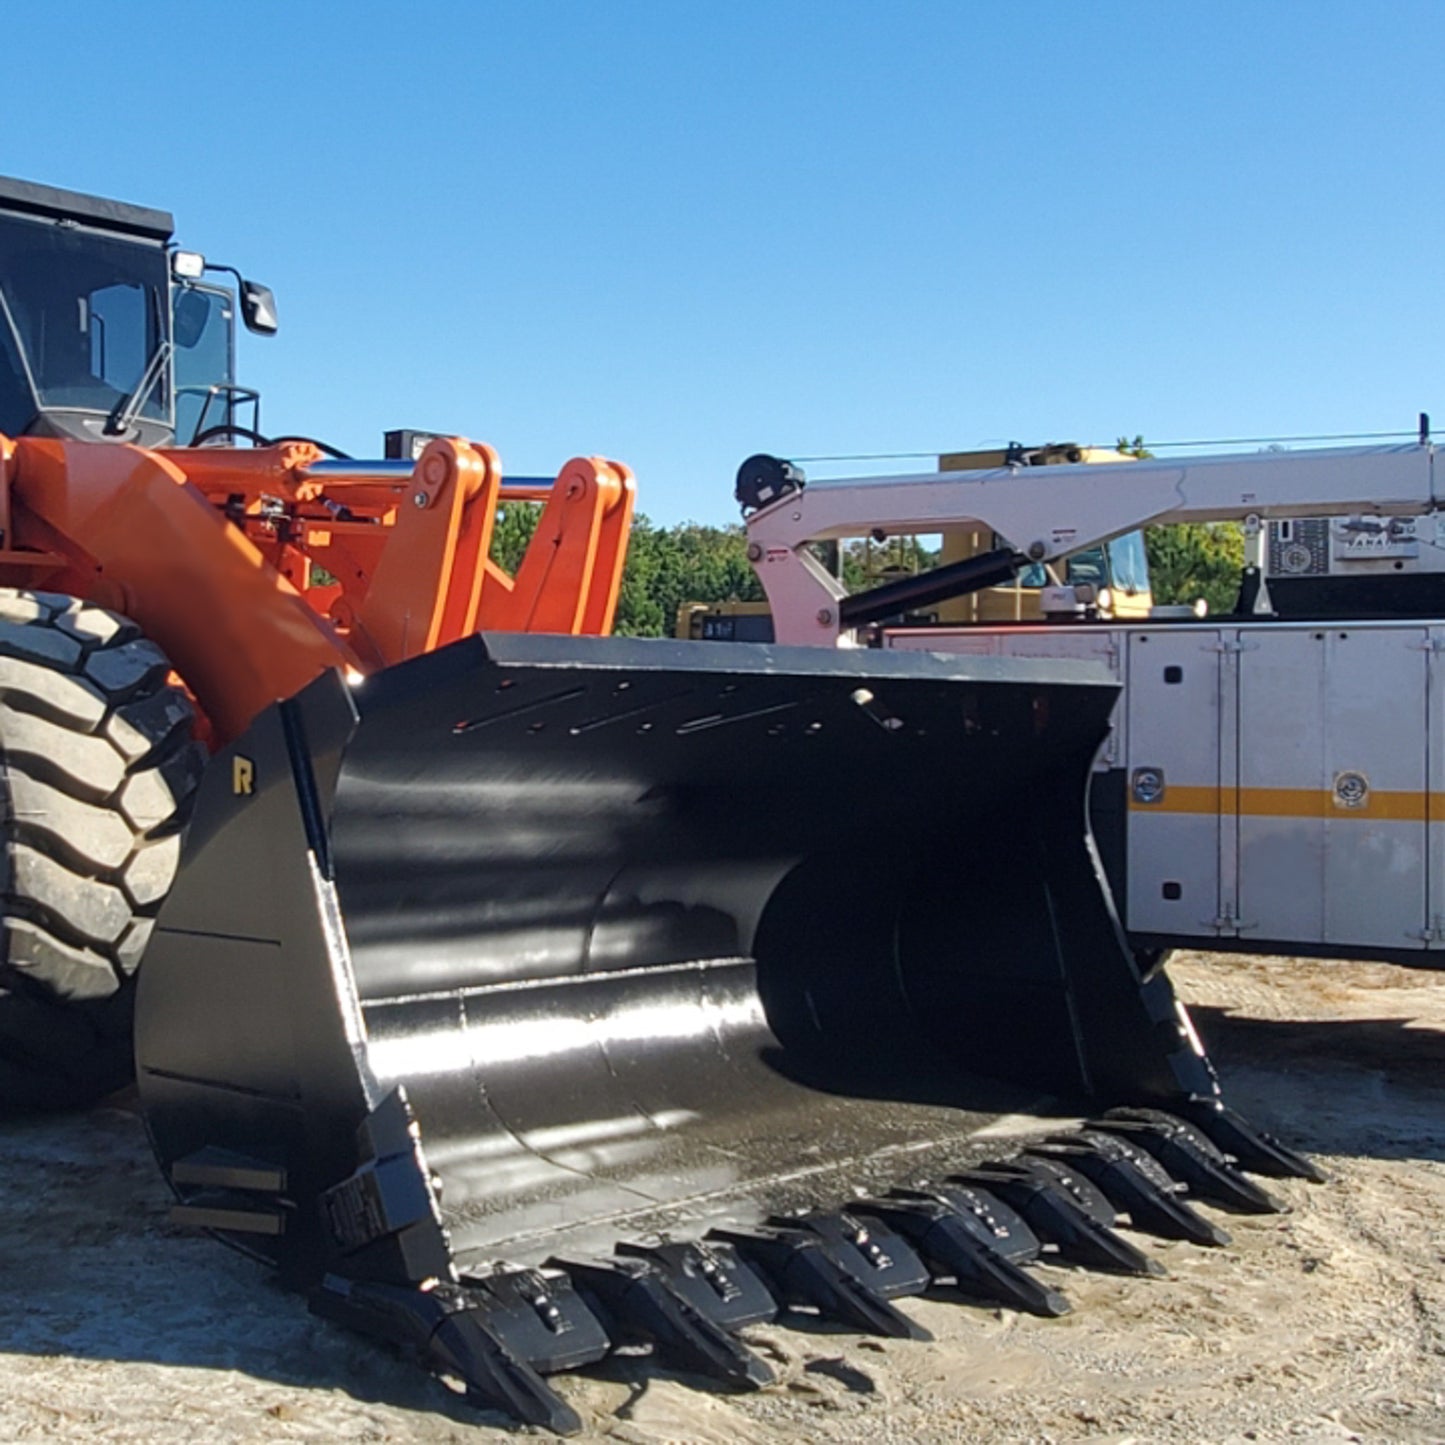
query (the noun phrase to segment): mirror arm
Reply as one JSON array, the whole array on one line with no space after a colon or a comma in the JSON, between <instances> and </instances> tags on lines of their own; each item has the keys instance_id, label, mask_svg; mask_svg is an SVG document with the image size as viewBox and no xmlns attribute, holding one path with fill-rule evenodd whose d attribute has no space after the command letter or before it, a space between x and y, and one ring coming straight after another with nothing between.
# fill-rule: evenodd
<instances>
[{"instance_id":1,"label":"mirror arm","mask_svg":"<svg viewBox=\"0 0 1445 1445\"><path fill-rule=\"evenodd\" d=\"M268 288L250 281L232 266L206 261L205 270L225 273L235 278L238 289L238 300L242 308L243 320L248 330L265 335L274 334L277 328L274 319L274 297ZM272 317L270 326L258 326L254 324L252 313L256 292L262 292L272 303Z\"/></svg>"}]
</instances>

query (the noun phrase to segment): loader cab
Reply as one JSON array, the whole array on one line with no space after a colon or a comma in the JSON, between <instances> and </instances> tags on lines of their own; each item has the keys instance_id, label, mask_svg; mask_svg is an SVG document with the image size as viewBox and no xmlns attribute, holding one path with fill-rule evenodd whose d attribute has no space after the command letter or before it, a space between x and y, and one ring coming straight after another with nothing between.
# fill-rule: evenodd
<instances>
[{"instance_id":1,"label":"loader cab","mask_svg":"<svg viewBox=\"0 0 1445 1445\"><path fill-rule=\"evenodd\" d=\"M276 331L274 301L268 289L172 245L174 222L169 213L0 177L0 434L45 435L95 441L127 441L145 446L190 445L199 437L225 441L257 432L258 393L237 386L235 375L235 321L238 308L248 329L267 335ZM238 289L217 283L208 273L233 274Z\"/></svg>"},{"instance_id":2,"label":"loader cab","mask_svg":"<svg viewBox=\"0 0 1445 1445\"><path fill-rule=\"evenodd\" d=\"M173 402L170 373L170 285L166 246L173 226L169 214L0 178L0 430L8 435L41 434L92 440L131 440L154 446L170 439Z\"/></svg>"}]
</instances>

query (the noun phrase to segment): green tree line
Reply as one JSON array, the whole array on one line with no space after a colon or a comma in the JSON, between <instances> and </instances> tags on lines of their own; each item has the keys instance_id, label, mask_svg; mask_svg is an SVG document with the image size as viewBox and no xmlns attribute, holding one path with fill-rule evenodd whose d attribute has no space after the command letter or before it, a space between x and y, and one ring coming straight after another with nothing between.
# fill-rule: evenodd
<instances>
[{"instance_id":1,"label":"green tree line","mask_svg":"<svg viewBox=\"0 0 1445 1445\"><path fill-rule=\"evenodd\" d=\"M634 516L613 632L629 636L671 636L679 608L687 602L763 601L764 594L746 554L746 539L741 525L715 526L686 523L663 529L642 514ZM507 571L515 572L535 529L541 508L534 503L509 506L499 513L493 532L492 558Z\"/></svg>"}]
</instances>

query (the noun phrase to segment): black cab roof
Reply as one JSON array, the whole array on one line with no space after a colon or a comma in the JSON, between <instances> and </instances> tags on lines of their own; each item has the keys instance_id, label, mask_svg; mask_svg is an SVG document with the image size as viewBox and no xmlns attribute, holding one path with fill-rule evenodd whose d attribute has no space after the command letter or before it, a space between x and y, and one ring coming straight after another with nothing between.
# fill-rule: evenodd
<instances>
[{"instance_id":1,"label":"black cab roof","mask_svg":"<svg viewBox=\"0 0 1445 1445\"><path fill-rule=\"evenodd\" d=\"M174 218L168 212L0 176L0 211L21 212L58 219L72 219L83 224L163 242L169 241L174 233Z\"/></svg>"}]
</instances>

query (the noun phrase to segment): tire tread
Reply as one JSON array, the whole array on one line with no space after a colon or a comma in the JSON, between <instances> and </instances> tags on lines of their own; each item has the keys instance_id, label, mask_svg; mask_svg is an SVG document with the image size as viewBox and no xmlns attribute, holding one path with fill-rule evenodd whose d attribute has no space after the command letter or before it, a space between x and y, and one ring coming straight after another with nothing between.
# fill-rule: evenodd
<instances>
[{"instance_id":1,"label":"tire tread","mask_svg":"<svg viewBox=\"0 0 1445 1445\"><path fill-rule=\"evenodd\" d=\"M0 897L0 1109L66 1107L123 1086L132 1068L129 1029L134 975L179 860L180 831L207 755L194 739L195 710L163 654L130 619L63 594L0 589Z\"/></svg>"}]
</instances>

